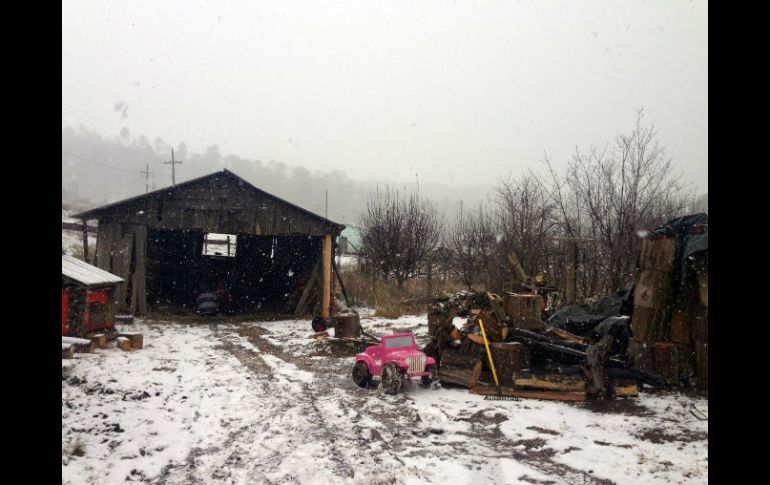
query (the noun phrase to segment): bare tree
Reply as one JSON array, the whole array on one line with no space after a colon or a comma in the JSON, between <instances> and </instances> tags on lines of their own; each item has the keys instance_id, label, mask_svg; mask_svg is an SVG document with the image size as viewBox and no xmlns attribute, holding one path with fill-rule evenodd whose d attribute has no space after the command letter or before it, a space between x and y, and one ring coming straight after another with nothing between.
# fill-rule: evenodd
<instances>
[{"instance_id":1,"label":"bare tree","mask_svg":"<svg viewBox=\"0 0 770 485\"><path fill-rule=\"evenodd\" d=\"M644 113L640 108L632 133L618 135L613 146L600 150L593 146L584 152L578 148L569 163L564 179L558 176L546 156L545 162L551 175L550 192L559 210L561 228L565 236L589 241L581 246L582 295L587 296L619 289L629 283L635 261L635 252L638 247L636 233L638 229L656 225L681 213L692 197L681 180L681 176L674 174L671 162L657 139L654 126L644 124Z\"/></svg>"},{"instance_id":2,"label":"bare tree","mask_svg":"<svg viewBox=\"0 0 770 485\"><path fill-rule=\"evenodd\" d=\"M469 290L475 283L489 283L490 265L496 250L496 238L493 227L494 223L489 215L480 204L478 210L465 215L459 213L453 229L447 236L447 246L452 258L452 269Z\"/></svg>"},{"instance_id":3,"label":"bare tree","mask_svg":"<svg viewBox=\"0 0 770 485\"><path fill-rule=\"evenodd\" d=\"M429 260L440 244L443 230L443 223L434 204L427 200L420 198L418 188L402 197L398 191L390 187L386 187L382 192L378 190L369 196L365 211L361 216L362 240L363 252L368 262L383 279L394 278L401 288L405 281L418 275L419 270Z\"/></svg>"},{"instance_id":4,"label":"bare tree","mask_svg":"<svg viewBox=\"0 0 770 485\"><path fill-rule=\"evenodd\" d=\"M499 276L502 280L511 276L511 268L507 257L513 252L525 270L532 275L541 272L548 272L552 270L553 243L552 239L556 234L555 230L558 224L555 204L541 178L531 170L519 177L500 180L495 188L497 208L496 213L496 221L502 236L498 246L500 269L504 269Z\"/></svg>"}]
</instances>

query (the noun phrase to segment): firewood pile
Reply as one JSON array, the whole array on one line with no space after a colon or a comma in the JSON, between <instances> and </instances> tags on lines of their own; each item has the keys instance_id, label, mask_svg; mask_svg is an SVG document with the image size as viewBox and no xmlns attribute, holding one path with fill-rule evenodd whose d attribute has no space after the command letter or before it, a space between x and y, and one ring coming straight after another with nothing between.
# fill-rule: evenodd
<instances>
[{"instance_id":1,"label":"firewood pile","mask_svg":"<svg viewBox=\"0 0 770 485\"><path fill-rule=\"evenodd\" d=\"M540 317L541 296L506 292L502 296L489 292L468 292L464 291L431 306L428 318L431 342L422 350L439 361L438 375L442 382L466 387L479 394L498 394L545 399L575 400L637 395L640 381L657 387L662 383L656 376L632 369L617 351L624 336L620 329L629 327L627 316L608 321L606 334L599 336L579 336L543 322ZM499 384L495 385L479 320L483 325ZM467 318L460 329L454 323L456 317Z\"/></svg>"}]
</instances>

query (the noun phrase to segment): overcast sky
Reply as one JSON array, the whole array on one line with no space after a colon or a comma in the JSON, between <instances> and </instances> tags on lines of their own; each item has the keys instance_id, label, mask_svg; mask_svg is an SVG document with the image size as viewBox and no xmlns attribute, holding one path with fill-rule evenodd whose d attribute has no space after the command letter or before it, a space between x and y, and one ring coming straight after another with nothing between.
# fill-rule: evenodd
<instances>
[{"instance_id":1,"label":"overcast sky","mask_svg":"<svg viewBox=\"0 0 770 485\"><path fill-rule=\"evenodd\" d=\"M577 146L603 145L632 128L637 107L643 107L680 172L702 193L708 189L708 11L706 2L612 1L515 2L511 1L307 1L119 1L64 0L62 6L62 125L85 125L108 137L127 127L133 136L161 137L174 145L184 140L193 152L218 143L222 154L304 166L312 170L344 170L351 178L420 181L458 185L493 182L500 174L516 174L538 162L546 151L561 167Z\"/></svg>"}]
</instances>

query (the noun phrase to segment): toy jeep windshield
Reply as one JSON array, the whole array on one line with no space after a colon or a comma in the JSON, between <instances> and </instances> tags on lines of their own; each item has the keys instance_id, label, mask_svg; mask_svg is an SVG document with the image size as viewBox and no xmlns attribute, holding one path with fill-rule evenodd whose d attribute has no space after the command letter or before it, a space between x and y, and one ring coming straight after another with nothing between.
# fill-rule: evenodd
<instances>
[{"instance_id":1,"label":"toy jeep windshield","mask_svg":"<svg viewBox=\"0 0 770 485\"><path fill-rule=\"evenodd\" d=\"M386 393L395 395L400 389L402 380L420 377L423 384L427 386L436 380L436 365L435 360L417 349L414 334L410 333L403 333L383 336L380 344L368 348L362 353L356 354L356 362L353 369L353 380L358 386L366 388L371 384L373 377L378 376Z\"/></svg>"}]
</instances>

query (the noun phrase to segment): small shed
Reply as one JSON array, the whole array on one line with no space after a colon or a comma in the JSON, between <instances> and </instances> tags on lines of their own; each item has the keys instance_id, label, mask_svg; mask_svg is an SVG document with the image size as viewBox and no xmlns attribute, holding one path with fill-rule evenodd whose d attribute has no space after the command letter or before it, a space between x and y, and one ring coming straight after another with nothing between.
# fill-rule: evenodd
<instances>
[{"instance_id":1,"label":"small shed","mask_svg":"<svg viewBox=\"0 0 770 485\"><path fill-rule=\"evenodd\" d=\"M118 284L123 283L124 279L106 271L70 256L62 253L62 335L82 337L91 332L113 329L116 310L115 293Z\"/></svg>"}]
</instances>

